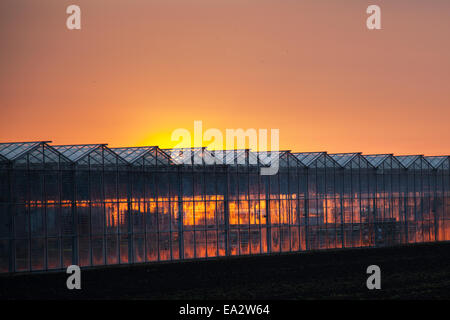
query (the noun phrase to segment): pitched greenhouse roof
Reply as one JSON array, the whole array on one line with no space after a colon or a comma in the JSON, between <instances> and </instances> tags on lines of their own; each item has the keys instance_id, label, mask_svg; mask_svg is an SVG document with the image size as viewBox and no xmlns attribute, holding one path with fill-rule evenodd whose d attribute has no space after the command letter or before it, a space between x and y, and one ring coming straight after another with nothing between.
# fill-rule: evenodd
<instances>
[{"instance_id":1,"label":"pitched greenhouse roof","mask_svg":"<svg viewBox=\"0 0 450 320\"><path fill-rule=\"evenodd\" d=\"M3 143L0 143L0 162L10 162L16 165L23 165L27 163L35 165L37 164L54 163L64 163L69 164L73 162L47 143L49 141L38 141L34 142Z\"/></svg>"},{"instance_id":2,"label":"pitched greenhouse roof","mask_svg":"<svg viewBox=\"0 0 450 320\"><path fill-rule=\"evenodd\" d=\"M215 165L230 165L247 164L247 159L249 164L254 165L258 164L258 159L257 154L246 149L228 150L209 150L205 147L196 147L192 148L183 148L161 149L169 155L175 164L192 164L192 162L195 164ZM187 156L189 160L185 160Z\"/></svg>"},{"instance_id":3,"label":"pitched greenhouse roof","mask_svg":"<svg viewBox=\"0 0 450 320\"><path fill-rule=\"evenodd\" d=\"M114 152L131 164L136 163L143 159L148 160L149 157L151 159L150 164L155 165L157 164L166 165L174 164L173 163L169 155L167 155L164 151L160 149L156 146L145 146L141 147L133 147L113 148L109 148Z\"/></svg>"},{"instance_id":4,"label":"pitched greenhouse roof","mask_svg":"<svg viewBox=\"0 0 450 320\"><path fill-rule=\"evenodd\" d=\"M84 145L61 145L53 146L53 149L54 148L72 161L76 162L84 157L88 155L95 150L103 146L105 146L105 144L86 144Z\"/></svg>"},{"instance_id":5,"label":"pitched greenhouse roof","mask_svg":"<svg viewBox=\"0 0 450 320\"><path fill-rule=\"evenodd\" d=\"M222 153L223 157L223 164L237 165L242 164L246 164L248 160L248 164L252 165L256 165L261 164L260 160L257 153L253 152L248 149L238 149L236 150L217 150L215 151L215 155Z\"/></svg>"},{"instance_id":6,"label":"pitched greenhouse roof","mask_svg":"<svg viewBox=\"0 0 450 320\"><path fill-rule=\"evenodd\" d=\"M81 164L95 163L99 164L106 163L112 164L155 165L167 166L184 164L225 165L257 165L266 166L270 165L271 158L274 154L278 154L279 166L284 167L335 167L348 168L352 166L356 168L380 167L393 168L430 168L448 170L450 166L450 155L434 156L412 155L374 154L364 155L359 152L329 154L325 151L319 152L293 152L289 150L279 151L252 151L248 149L216 150L210 150L205 147L162 149L155 146L107 148L107 144L49 145L49 141L32 141L30 142L18 142L0 143L0 162L4 163L13 162L19 164L29 159L33 163L43 163L59 161ZM185 162L185 155L189 157Z\"/></svg>"},{"instance_id":7,"label":"pitched greenhouse roof","mask_svg":"<svg viewBox=\"0 0 450 320\"><path fill-rule=\"evenodd\" d=\"M161 149L170 159L172 164L190 164L188 165L197 164L210 164L214 163L215 159L214 154L205 147L194 147L192 148L181 148Z\"/></svg>"},{"instance_id":8,"label":"pitched greenhouse roof","mask_svg":"<svg viewBox=\"0 0 450 320\"><path fill-rule=\"evenodd\" d=\"M357 156L361 155L361 153L339 153L337 154L329 154L329 156L335 160L340 166L344 167Z\"/></svg>"},{"instance_id":9,"label":"pitched greenhouse roof","mask_svg":"<svg viewBox=\"0 0 450 320\"><path fill-rule=\"evenodd\" d=\"M107 144L83 144L81 145L64 145L54 146L55 150L56 150L71 160L71 161L80 165L88 165L89 163L98 165L105 164L114 164L119 163L123 165L129 163L113 151L105 146Z\"/></svg>"},{"instance_id":10,"label":"pitched greenhouse roof","mask_svg":"<svg viewBox=\"0 0 450 320\"><path fill-rule=\"evenodd\" d=\"M223 163L226 164L236 165L239 164L245 164L246 151L248 150L244 149L238 149L236 150L222 150L223 154ZM257 157L252 157L255 164L259 163Z\"/></svg>"},{"instance_id":11,"label":"pitched greenhouse roof","mask_svg":"<svg viewBox=\"0 0 450 320\"><path fill-rule=\"evenodd\" d=\"M278 158L279 164L282 167L305 167L305 165L294 155L289 151L291 150L286 150L282 151L267 151L251 152L254 153L258 156L259 162L263 165L267 166L271 164L271 156L274 154L278 154Z\"/></svg>"},{"instance_id":12,"label":"pitched greenhouse roof","mask_svg":"<svg viewBox=\"0 0 450 320\"><path fill-rule=\"evenodd\" d=\"M433 168L433 166L427 161L423 155L404 155L402 156L395 156L395 158L399 160L405 168L412 168L419 169L424 167L429 167Z\"/></svg>"},{"instance_id":13,"label":"pitched greenhouse roof","mask_svg":"<svg viewBox=\"0 0 450 320\"><path fill-rule=\"evenodd\" d=\"M370 155L362 155L374 168L393 169L406 169L406 168L400 161L397 157L392 154L372 154Z\"/></svg>"},{"instance_id":14,"label":"pitched greenhouse roof","mask_svg":"<svg viewBox=\"0 0 450 320\"><path fill-rule=\"evenodd\" d=\"M255 165L256 165L261 162L258 156L255 152L253 152L248 149L242 149L236 151L236 155L235 160L237 165L238 164L246 163L246 159L248 162L248 164Z\"/></svg>"},{"instance_id":15,"label":"pitched greenhouse roof","mask_svg":"<svg viewBox=\"0 0 450 320\"><path fill-rule=\"evenodd\" d=\"M405 156L396 156L396 157L404 167L408 168L417 160L422 156L419 155L409 155Z\"/></svg>"},{"instance_id":16,"label":"pitched greenhouse roof","mask_svg":"<svg viewBox=\"0 0 450 320\"><path fill-rule=\"evenodd\" d=\"M377 168L378 167L387 159L391 156L393 155L391 154L376 154L372 155L364 155L364 156L373 166Z\"/></svg>"},{"instance_id":17,"label":"pitched greenhouse roof","mask_svg":"<svg viewBox=\"0 0 450 320\"><path fill-rule=\"evenodd\" d=\"M165 152L171 157L172 161L176 164L183 164L185 155L187 157L185 154L187 152L195 152L195 151L189 148L174 148L170 149L161 149ZM190 162L192 158L192 154L190 153L189 153L189 160Z\"/></svg>"},{"instance_id":18,"label":"pitched greenhouse roof","mask_svg":"<svg viewBox=\"0 0 450 320\"><path fill-rule=\"evenodd\" d=\"M308 166L318 158L326 152L304 152L302 153L293 153L294 156L306 166Z\"/></svg>"},{"instance_id":19,"label":"pitched greenhouse roof","mask_svg":"<svg viewBox=\"0 0 450 320\"><path fill-rule=\"evenodd\" d=\"M147 153L152 154L156 153L155 148L157 147L151 146L147 147L131 147L115 148L111 148L111 151L112 150L128 162L132 163L138 159L146 155Z\"/></svg>"},{"instance_id":20,"label":"pitched greenhouse roof","mask_svg":"<svg viewBox=\"0 0 450 320\"><path fill-rule=\"evenodd\" d=\"M27 153L34 150L37 147L43 144L50 142L51 141L36 141L34 142L26 142L4 143L0 143L0 156L1 156L9 161L13 161L18 158Z\"/></svg>"},{"instance_id":21,"label":"pitched greenhouse roof","mask_svg":"<svg viewBox=\"0 0 450 320\"><path fill-rule=\"evenodd\" d=\"M330 156L327 152L303 152L299 153L292 153L303 165L309 168L316 167L316 168L335 167L342 167L338 162L331 157Z\"/></svg>"},{"instance_id":22,"label":"pitched greenhouse roof","mask_svg":"<svg viewBox=\"0 0 450 320\"><path fill-rule=\"evenodd\" d=\"M448 160L450 161L450 156L426 156L425 159L430 163L432 167L436 169L445 164L445 161Z\"/></svg>"},{"instance_id":23,"label":"pitched greenhouse roof","mask_svg":"<svg viewBox=\"0 0 450 320\"><path fill-rule=\"evenodd\" d=\"M280 159L283 152L281 151L271 151L263 152L265 151L261 151L259 152L255 152L261 164L267 166L271 164L272 156L274 154L278 154L278 158Z\"/></svg>"}]
</instances>

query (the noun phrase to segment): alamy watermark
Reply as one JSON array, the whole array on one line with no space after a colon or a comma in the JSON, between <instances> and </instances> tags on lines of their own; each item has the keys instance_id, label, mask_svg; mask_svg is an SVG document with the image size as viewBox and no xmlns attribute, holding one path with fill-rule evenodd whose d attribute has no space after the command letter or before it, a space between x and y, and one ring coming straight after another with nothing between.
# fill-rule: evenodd
<instances>
[{"instance_id":1,"label":"alamy watermark","mask_svg":"<svg viewBox=\"0 0 450 320\"><path fill-rule=\"evenodd\" d=\"M366 13L371 15L367 18L366 25L369 30L380 30L381 28L381 8L377 5L371 5L367 8Z\"/></svg>"},{"instance_id":2,"label":"alamy watermark","mask_svg":"<svg viewBox=\"0 0 450 320\"><path fill-rule=\"evenodd\" d=\"M381 270L379 266L377 265L371 265L367 267L366 273L371 275L367 278L366 285L369 290L373 290L375 289L380 290L381 288Z\"/></svg>"},{"instance_id":3,"label":"alamy watermark","mask_svg":"<svg viewBox=\"0 0 450 320\"><path fill-rule=\"evenodd\" d=\"M225 139L222 131L216 128L209 128L203 132L203 125L202 121L194 121L193 138L190 130L183 128L179 128L173 131L171 137L172 141L180 142L172 149L171 154L172 159L181 164L187 164L226 165L257 165L262 163L258 160L264 159L263 164L260 169L260 175L274 175L278 173L279 165L279 129L270 129L270 152L268 147L269 133L267 129L261 129L257 130L252 128L246 130L242 129L225 129ZM188 145L201 146L205 146L205 141L210 143L205 147L212 152L204 153L203 157L192 157L192 148L183 148ZM258 151L251 156L247 152L241 153L238 157L238 150Z\"/></svg>"},{"instance_id":4,"label":"alamy watermark","mask_svg":"<svg viewBox=\"0 0 450 320\"><path fill-rule=\"evenodd\" d=\"M81 30L81 8L77 5L71 4L66 9L66 13L70 15L66 21L66 27L70 30ZM366 19L366 25L369 30L381 30L381 8L377 5L369 5L366 10L366 13L371 15Z\"/></svg>"},{"instance_id":5,"label":"alamy watermark","mask_svg":"<svg viewBox=\"0 0 450 320\"><path fill-rule=\"evenodd\" d=\"M77 5L69 5L66 9L66 13L70 15L67 19L66 21L66 25L69 30L80 30L81 28L81 8Z\"/></svg>"},{"instance_id":6,"label":"alamy watermark","mask_svg":"<svg viewBox=\"0 0 450 320\"><path fill-rule=\"evenodd\" d=\"M80 290L81 288L81 271L79 266L77 265L69 265L66 271L67 274L72 274L67 278L66 285L69 290L71 290L75 289Z\"/></svg>"}]
</instances>

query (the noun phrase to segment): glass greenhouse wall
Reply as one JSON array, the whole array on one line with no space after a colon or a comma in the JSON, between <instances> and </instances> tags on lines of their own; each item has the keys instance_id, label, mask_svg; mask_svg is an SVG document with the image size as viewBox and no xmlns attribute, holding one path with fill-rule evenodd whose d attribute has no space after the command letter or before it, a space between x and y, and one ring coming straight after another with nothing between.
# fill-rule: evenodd
<instances>
[{"instance_id":1,"label":"glass greenhouse wall","mask_svg":"<svg viewBox=\"0 0 450 320\"><path fill-rule=\"evenodd\" d=\"M278 175L260 176L260 168L267 165L267 154L243 150L211 151L204 148L162 150L157 147L109 148L105 144L88 145L54 146L44 142L0 143L0 272L14 272L61 269L69 265L94 266L229 256L302 251L333 248L374 247L450 240L450 156L441 157L348 154L278 152L279 160ZM180 162L180 158L188 153L191 163ZM221 160L211 165L205 157Z\"/></svg>"}]
</instances>

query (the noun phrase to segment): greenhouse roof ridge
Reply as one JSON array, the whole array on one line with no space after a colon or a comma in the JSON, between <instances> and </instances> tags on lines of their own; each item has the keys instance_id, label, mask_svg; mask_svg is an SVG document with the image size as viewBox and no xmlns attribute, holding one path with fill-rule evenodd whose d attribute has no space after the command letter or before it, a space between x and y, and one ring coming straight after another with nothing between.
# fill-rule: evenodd
<instances>
[{"instance_id":1,"label":"greenhouse roof ridge","mask_svg":"<svg viewBox=\"0 0 450 320\"><path fill-rule=\"evenodd\" d=\"M403 165L407 168L408 168L414 164L418 159L422 159L432 167L433 167L425 158L423 154L416 154L414 155L394 155L394 157L400 161L402 165Z\"/></svg>"},{"instance_id":2,"label":"greenhouse roof ridge","mask_svg":"<svg viewBox=\"0 0 450 320\"><path fill-rule=\"evenodd\" d=\"M65 156L74 162L77 162L86 156L90 154L95 150L99 148L106 148L106 144L77 144L73 145L53 145L52 147Z\"/></svg>"},{"instance_id":3,"label":"greenhouse roof ridge","mask_svg":"<svg viewBox=\"0 0 450 320\"><path fill-rule=\"evenodd\" d=\"M51 146L55 147L69 147L88 146L106 146L109 144L107 143L96 143L92 144L70 144L54 145Z\"/></svg>"},{"instance_id":4,"label":"greenhouse roof ridge","mask_svg":"<svg viewBox=\"0 0 450 320\"><path fill-rule=\"evenodd\" d=\"M426 160L436 169L443 164L446 160L450 160L450 156L446 155L448 156L425 156Z\"/></svg>"},{"instance_id":5,"label":"greenhouse roof ridge","mask_svg":"<svg viewBox=\"0 0 450 320\"><path fill-rule=\"evenodd\" d=\"M430 158L445 157L450 157L450 155L440 155L426 156L426 155L424 156Z\"/></svg>"},{"instance_id":6,"label":"greenhouse roof ridge","mask_svg":"<svg viewBox=\"0 0 450 320\"><path fill-rule=\"evenodd\" d=\"M365 157L379 157L383 156L386 157L390 156L394 156L394 154L392 153L388 153L384 154L361 154Z\"/></svg>"},{"instance_id":7,"label":"greenhouse roof ridge","mask_svg":"<svg viewBox=\"0 0 450 320\"><path fill-rule=\"evenodd\" d=\"M278 154L283 157L291 157L294 167L296 162L307 167L312 166L315 161L319 159L326 159L337 166L342 167L346 166L353 159L358 156L366 160L371 167L377 168L382 165L385 161L396 161L398 166L406 169L416 165L420 165L435 169L442 168L446 170L450 161L450 155L432 155L428 156L421 154L397 155L393 153L367 154L360 152L329 153L325 151L303 152L298 152L287 149L283 150L253 150L249 148L223 149L211 149L207 147L161 148L157 145L128 147L108 147L108 143L86 144L69 144L53 145L51 140L39 140L35 141L11 142L0 142L0 161L5 162L10 162L15 161L29 152L31 152L40 146L45 146L60 154L63 158L73 162L77 162L92 151L102 147L108 151L109 156L115 156L126 164L131 164L147 154L152 154L155 158L157 154L161 155L162 165L176 165L178 161L172 161L170 153L172 151L192 150L194 155L202 158L204 153L211 154L214 158L221 154L226 160L230 156L236 160L240 157L250 158L257 157L260 164L267 165L268 155L273 154ZM255 165L252 161L250 164Z\"/></svg>"},{"instance_id":8,"label":"greenhouse roof ridge","mask_svg":"<svg viewBox=\"0 0 450 320\"><path fill-rule=\"evenodd\" d=\"M365 154L361 155L374 167L377 168L386 160L390 157L394 157L394 155L392 154ZM401 164L399 165L403 166L400 162L400 161L396 160Z\"/></svg>"},{"instance_id":9,"label":"greenhouse roof ridge","mask_svg":"<svg viewBox=\"0 0 450 320\"><path fill-rule=\"evenodd\" d=\"M0 142L0 145L9 144L23 144L28 143L26 144L31 143L51 143L52 141L48 140L50 141L44 140L37 140L35 141L24 141L8 142Z\"/></svg>"},{"instance_id":10,"label":"greenhouse roof ridge","mask_svg":"<svg viewBox=\"0 0 450 320\"><path fill-rule=\"evenodd\" d=\"M8 161L13 161L19 158L23 155L29 152L35 150L39 146L44 145L48 145L46 141L35 141L31 142L22 142L0 143L0 154L2 157L2 159L6 159Z\"/></svg>"},{"instance_id":11,"label":"greenhouse roof ridge","mask_svg":"<svg viewBox=\"0 0 450 320\"><path fill-rule=\"evenodd\" d=\"M120 156L128 162L131 163L135 162L135 161L144 156L145 156L158 148L157 146L141 146L139 147L126 147L110 148L111 150Z\"/></svg>"},{"instance_id":12,"label":"greenhouse roof ridge","mask_svg":"<svg viewBox=\"0 0 450 320\"><path fill-rule=\"evenodd\" d=\"M327 152L325 151L321 151L319 152L296 152L292 153L298 160L306 166L308 167L317 159L322 155L327 155ZM334 158L333 161L335 161Z\"/></svg>"},{"instance_id":13,"label":"greenhouse roof ridge","mask_svg":"<svg viewBox=\"0 0 450 320\"><path fill-rule=\"evenodd\" d=\"M258 153L273 152L281 153L285 153L287 152L291 153L291 150L278 150L274 151L270 150L260 151L252 151L251 149L251 152Z\"/></svg>"},{"instance_id":14,"label":"greenhouse roof ridge","mask_svg":"<svg viewBox=\"0 0 450 320\"><path fill-rule=\"evenodd\" d=\"M359 155L359 156L363 153L359 152L355 152L351 153L337 153L329 154L340 166L344 167L356 157ZM371 166L370 162L369 163Z\"/></svg>"},{"instance_id":15,"label":"greenhouse roof ridge","mask_svg":"<svg viewBox=\"0 0 450 320\"><path fill-rule=\"evenodd\" d=\"M298 151L293 151L295 152L290 151L294 154L318 154L329 153L326 151L314 151L308 152L302 151L304 152Z\"/></svg>"}]
</instances>

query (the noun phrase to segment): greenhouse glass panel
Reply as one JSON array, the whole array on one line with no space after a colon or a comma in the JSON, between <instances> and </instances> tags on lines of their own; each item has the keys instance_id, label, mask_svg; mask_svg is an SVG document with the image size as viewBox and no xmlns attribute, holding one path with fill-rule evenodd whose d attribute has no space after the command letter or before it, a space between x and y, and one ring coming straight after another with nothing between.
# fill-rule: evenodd
<instances>
[{"instance_id":1,"label":"greenhouse glass panel","mask_svg":"<svg viewBox=\"0 0 450 320\"><path fill-rule=\"evenodd\" d=\"M100 267L106 265L199 259L225 256L300 251L331 248L392 246L396 244L450 240L450 157L396 156L391 154L365 155L358 153L295 152L279 151L257 152L245 149L235 150L210 150L203 148L161 149L155 146L110 149L104 144L53 146L46 142L0 143L0 272L11 272L61 269L71 264ZM261 170L274 164L274 159L278 167L274 175L261 175Z\"/></svg>"}]
</instances>

